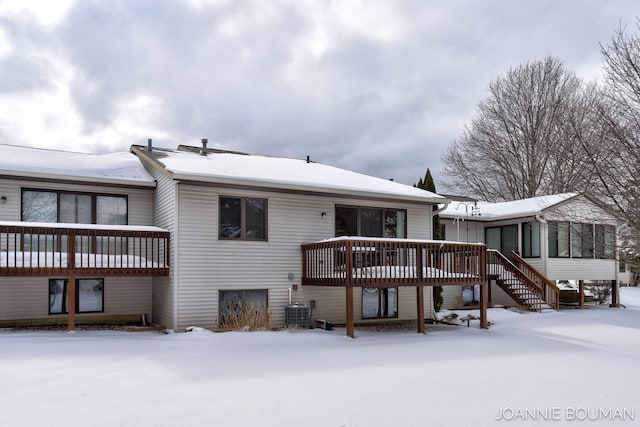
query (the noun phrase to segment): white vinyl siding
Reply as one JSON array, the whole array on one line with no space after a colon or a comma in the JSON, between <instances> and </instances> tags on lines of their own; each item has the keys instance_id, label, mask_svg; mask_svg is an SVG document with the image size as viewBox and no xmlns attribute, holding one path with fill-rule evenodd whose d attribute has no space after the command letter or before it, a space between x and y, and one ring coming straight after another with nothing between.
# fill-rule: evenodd
<instances>
[{"instance_id":1,"label":"white vinyl siding","mask_svg":"<svg viewBox=\"0 0 640 427\"><path fill-rule=\"evenodd\" d=\"M174 323L175 287L175 266L177 265L176 248L175 218L176 196L175 186L176 182L141 159L141 161L146 170L155 178L157 185L153 202L153 225L157 226L170 231L170 272L169 276L153 277L153 313L152 322L174 329L177 327Z\"/></svg>"},{"instance_id":2,"label":"white vinyl siding","mask_svg":"<svg viewBox=\"0 0 640 427\"><path fill-rule=\"evenodd\" d=\"M254 191L221 189L209 187L179 184L178 243L179 263L177 282L179 286L179 318L177 330L193 325L210 328L218 327L218 291L228 289L268 289L268 302L274 325L283 324L284 307L288 302L289 288L301 281L301 244L314 242L334 236L334 214L336 205L370 206L408 210L408 238L430 238L430 205L418 208L414 205L391 202L370 202L347 199ZM268 241L247 241L219 240L218 235L218 198L221 194L226 196L267 198L268 202ZM292 291L292 300L304 303L317 300L313 316L338 323L344 321L345 299L343 288L299 287L297 291ZM399 312L401 318L415 318L415 288L401 290ZM360 316L360 295L357 289L354 293L354 309L358 320ZM425 307L431 308L430 288L425 288ZM288 280L288 273L293 273L294 280Z\"/></svg>"},{"instance_id":3,"label":"white vinyl siding","mask_svg":"<svg viewBox=\"0 0 640 427\"><path fill-rule=\"evenodd\" d=\"M0 220L9 221L21 221L21 188L104 194L128 195L128 225L153 225L153 208L154 188L111 187L86 184L78 184L0 179L0 194L7 198L6 203L0 205ZM0 277L0 320L15 320L40 319L45 322L55 319L66 319L66 315L48 315L48 277ZM115 278L105 277L104 302L104 313L77 314L77 318L80 323L83 316L135 315L138 319L140 314L148 314L152 312L151 303L152 299L151 278ZM63 279L66 277L51 277Z\"/></svg>"},{"instance_id":4,"label":"white vinyl siding","mask_svg":"<svg viewBox=\"0 0 640 427\"><path fill-rule=\"evenodd\" d=\"M450 241L456 241L468 243L473 243L484 242L484 224L477 221L460 221L459 225L456 220L455 223L453 219L440 217L440 225L445 224L445 240Z\"/></svg>"},{"instance_id":5,"label":"white vinyl siding","mask_svg":"<svg viewBox=\"0 0 640 427\"><path fill-rule=\"evenodd\" d=\"M67 191L89 193L123 195L128 195L128 221L129 225L153 225L153 206L154 188L115 188L102 186L79 184L70 184L13 180L6 180L0 179L0 195L7 197L7 202L0 206L0 220L9 221L21 221L21 188Z\"/></svg>"},{"instance_id":6,"label":"white vinyl siding","mask_svg":"<svg viewBox=\"0 0 640 427\"><path fill-rule=\"evenodd\" d=\"M49 277L2 277L0 281L0 321L35 319L45 323L47 319L52 320L67 319L66 314L57 314L49 315L48 311L49 303ZM151 294L152 290L151 278L143 277L130 278L120 277L104 277L104 312L98 313L76 314L76 320L80 323L83 316L89 316L93 318L120 315L132 315L138 320L142 314L151 314ZM54 277L63 279L65 277Z\"/></svg>"},{"instance_id":7,"label":"white vinyl siding","mask_svg":"<svg viewBox=\"0 0 640 427\"><path fill-rule=\"evenodd\" d=\"M613 280L617 278L617 269L615 260L599 259L570 259L552 258L547 260L547 265L546 276L551 280Z\"/></svg>"}]
</instances>

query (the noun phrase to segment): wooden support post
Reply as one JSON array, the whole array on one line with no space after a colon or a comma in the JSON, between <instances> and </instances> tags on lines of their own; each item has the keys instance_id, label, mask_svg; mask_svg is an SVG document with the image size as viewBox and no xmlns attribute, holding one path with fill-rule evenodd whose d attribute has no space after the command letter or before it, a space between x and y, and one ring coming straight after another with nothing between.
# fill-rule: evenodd
<instances>
[{"instance_id":1,"label":"wooden support post","mask_svg":"<svg viewBox=\"0 0 640 427\"><path fill-rule=\"evenodd\" d=\"M71 275L68 279L67 289L68 303L68 323L67 330L71 331L75 330L75 322L76 300L76 283L75 276Z\"/></svg>"},{"instance_id":2,"label":"wooden support post","mask_svg":"<svg viewBox=\"0 0 640 427\"><path fill-rule=\"evenodd\" d=\"M76 263L75 259L76 243L76 237L74 233L70 233L67 237L67 258L69 273L67 288L68 306L67 308L68 312L68 325L67 329L71 331L75 330L76 293L76 280L75 275Z\"/></svg>"},{"instance_id":3,"label":"wooden support post","mask_svg":"<svg viewBox=\"0 0 640 427\"><path fill-rule=\"evenodd\" d=\"M611 291L612 301L610 305L610 307L615 308L619 307L619 297L618 292L617 281L612 279L611 284Z\"/></svg>"},{"instance_id":4,"label":"wooden support post","mask_svg":"<svg viewBox=\"0 0 640 427\"><path fill-rule=\"evenodd\" d=\"M488 328L487 310L488 306L489 293L489 289L491 282L490 278L485 284L481 284L480 295L480 326L483 330Z\"/></svg>"},{"instance_id":5,"label":"wooden support post","mask_svg":"<svg viewBox=\"0 0 640 427\"><path fill-rule=\"evenodd\" d=\"M348 286L345 288L346 292L346 324L347 336L352 337L350 338L355 338L354 323L354 318L353 295L353 287Z\"/></svg>"},{"instance_id":6,"label":"wooden support post","mask_svg":"<svg viewBox=\"0 0 640 427\"><path fill-rule=\"evenodd\" d=\"M425 334L425 327L424 316L425 318L424 309L424 286L416 286L417 296L417 323L418 333Z\"/></svg>"},{"instance_id":7,"label":"wooden support post","mask_svg":"<svg viewBox=\"0 0 640 427\"><path fill-rule=\"evenodd\" d=\"M580 280L578 281L579 287L579 307L584 307L584 300L585 302L584 292L585 288L584 287L584 280Z\"/></svg>"}]
</instances>

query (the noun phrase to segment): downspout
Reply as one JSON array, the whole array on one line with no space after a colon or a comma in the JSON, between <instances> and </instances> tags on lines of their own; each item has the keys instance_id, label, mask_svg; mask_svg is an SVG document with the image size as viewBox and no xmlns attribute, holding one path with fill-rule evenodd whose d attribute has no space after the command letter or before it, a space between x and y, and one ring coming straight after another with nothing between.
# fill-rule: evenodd
<instances>
[{"instance_id":1,"label":"downspout","mask_svg":"<svg viewBox=\"0 0 640 427\"><path fill-rule=\"evenodd\" d=\"M545 251L541 255L541 260L542 258L544 265L543 273L546 277L547 273L548 255L548 250L549 230L547 221L540 214L536 214L535 217L536 221L540 222L540 223L545 225L546 233L546 238L543 238L543 236L540 236L541 242L541 248Z\"/></svg>"},{"instance_id":2,"label":"downspout","mask_svg":"<svg viewBox=\"0 0 640 427\"><path fill-rule=\"evenodd\" d=\"M434 298L433 293L433 286L431 286L430 309L431 314L433 318L434 323L438 323L438 320L437 313L435 310ZM432 211L431 220L431 224L433 224L433 217L439 214L445 210L449 205L451 201L445 203L444 202L442 207ZM433 234L434 230L432 230L432 237L433 239Z\"/></svg>"},{"instance_id":3,"label":"downspout","mask_svg":"<svg viewBox=\"0 0 640 427\"><path fill-rule=\"evenodd\" d=\"M179 216L179 181L175 181L174 188L174 251L173 249L174 260L173 295L173 327L174 333L177 329L178 323L178 301L179 295L178 288L179 266L180 266L179 257Z\"/></svg>"}]
</instances>

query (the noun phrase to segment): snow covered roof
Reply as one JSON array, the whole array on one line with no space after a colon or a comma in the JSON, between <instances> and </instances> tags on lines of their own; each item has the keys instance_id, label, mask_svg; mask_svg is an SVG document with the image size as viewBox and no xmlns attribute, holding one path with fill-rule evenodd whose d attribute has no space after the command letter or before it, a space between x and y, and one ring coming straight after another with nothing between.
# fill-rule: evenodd
<instances>
[{"instance_id":1,"label":"snow covered roof","mask_svg":"<svg viewBox=\"0 0 640 427\"><path fill-rule=\"evenodd\" d=\"M241 185L247 185L272 189L279 189L385 198L399 200L426 203L447 203L448 199L433 193L407 185L319 163L298 159L265 156L208 149L206 156L200 155L198 148L181 146L177 149L154 148L149 152L146 147L133 146L132 151L142 157L146 157L171 174L174 179Z\"/></svg>"},{"instance_id":2,"label":"snow covered roof","mask_svg":"<svg viewBox=\"0 0 640 427\"><path fill-rule=\"evenodd\" d=\"M479 201L475 202L453 202L439 215L446 218L465 217L469 216L469 219L480 221L491 221L534 216L549 208L579 195L579 193L564 193L560 194L542 196L512 201L495 203Z\"/></svg>"},{"instance_id":3,"label":"snow covered roof","mask_svg":"<svg viewBox=\"0 0 640 427\"><path fill-rule=\"evenodd\" d=\"M133 154L126 152L103 154L91 154L6 145L0 145L0 175L7 175L18 177L83 181L95 183L119 184L154 187L155 183L153 178L143 167L140 162Z\"/></svg>"}]
</instances>

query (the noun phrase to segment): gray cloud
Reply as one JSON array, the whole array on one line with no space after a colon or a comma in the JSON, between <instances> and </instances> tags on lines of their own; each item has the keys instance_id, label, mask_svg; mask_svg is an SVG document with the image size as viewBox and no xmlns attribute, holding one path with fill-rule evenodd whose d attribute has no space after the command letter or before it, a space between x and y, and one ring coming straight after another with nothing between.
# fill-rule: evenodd
<instances>
[{"instance_id":1,"label":"gray cloud","mask_svg":"<svg viewBox=\"0 0 640 427\"><path fill-rule=\"evenodd\" d=\"M370 11L357 11L346 21L336 10L345 2L305 1L228 1L195 8L187 2L139 0L77 1L61 24L45 31L28 17L13 22L8 35L17 48L11 56L0 59L0 72L8 78L0 84L0 91L46 91L53 78L44 73L50 54L60 58L75 69L68 89L75 109L81 118L83 136L97 135L123 114L123 106L140 96L151 99L154 113L147 120L164 135L125 133L117 144L97 140L94 148L105 151L126 150L131 143L142 143L152 136L158 145L196 144L204 136L221 147L260 153L301 157L309 155L315 160L411 184L430 167L438 180L441 152L460 135L491 80L513 66L551 54L559 57L569 69L591 74L600 67L599 42L607 42L619 22L634 22L635 1L541 1L535 2L477 1L426 2L416 1L362 3L381 12L372 22L357 23ZM37 55L29 55L36 41L40 41Z\"/></svg>"}]
</instances>

